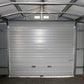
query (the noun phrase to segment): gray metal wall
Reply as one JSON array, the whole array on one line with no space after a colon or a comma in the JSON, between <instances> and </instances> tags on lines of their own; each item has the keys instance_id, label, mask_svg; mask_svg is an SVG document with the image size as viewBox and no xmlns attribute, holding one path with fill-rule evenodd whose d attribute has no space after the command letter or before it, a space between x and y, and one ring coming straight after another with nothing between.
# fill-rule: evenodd
<instances>
[{"instance_id":1,"label":"gray metal wall","mask_svg":"<svg viewBox=\"0 0 84 84\"><path fill-rule=\"evenodd\" d=\"M84 56L84 23L78 23L77 26L77 31L78 29L77 36L77 49L78 47L77 52L77 60L75 61L77 61L76 65L78 68L76 70L76 74L82 74L80 75L84 74L83 71L84 62L83 64Z\"/></svg>"},{"instance_id":2,"label":"gray metal wall","mask_svg":"<svg viewBox=\"0 0 84 84\"><path fill-rule=\"evenodd\" d=\"M6 23L0 23L0 75L8 75L8 56L7 43L7 27Z\"/></svg>"},{"instance_id":3,"label":"gray metal wall","mask_svg":"<svg viewBox=\"0 0 84 84\"><path fill-rule=\"evenodd\" d=\"M18 21L14 21L16 22L10 21L9 24L9 55L10 76L38 76L42 75L47 76L73 76L74 66L74 54L73 50L74 46L73 41L74 37L73 35L74 23L72 22L36 22Z\"/></svg>"}]
</instances>

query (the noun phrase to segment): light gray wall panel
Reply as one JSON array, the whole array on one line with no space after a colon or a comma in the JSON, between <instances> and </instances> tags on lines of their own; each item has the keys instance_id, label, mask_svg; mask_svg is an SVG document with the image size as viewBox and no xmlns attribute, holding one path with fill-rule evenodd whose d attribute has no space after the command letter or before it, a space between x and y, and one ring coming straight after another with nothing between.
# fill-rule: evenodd
<instances>
[{"instance_id":1,"label":"light gray wall panel","mask_svg":"<svg viewBox=\"0 0 84 84\"><path fill-rule=\"evenodd\" d=\"M9 52L10 56L9 60L10 62L10 76L38 76L42 75L47 76L73 76L74 65L73 46L73 35L74 23L72 22L35 22L19 21L13 22L15 21L10 21L9 24Z\"/></svg>"},{"instance_id":2,"label":"light gray wall panel","mask_svg":"<svg viewBox=\"0 0 84 84\"><path fill-rule=\"evenodd\" d=\"M7 24L5 23L0 23L0 75L8 75L8 56L7 43L8 45L7 40Z\"/></svg>"},{"instance_id":3,"label":"light gray wall panel","mask_svg":"<svg viewBox=\"0 0 84 84\"><path fill-rule=\"evenodd\" d=\"M77 50L77 63L76 66L82 67L82 68L78 68L76 69L76 74L81 74L82 75L83 74L83 66L84 64L83 64L83 59L84 59L83 56L84 56L84 31L83 30L84 30L84 24L83 23L78 23L77 28L78 30L81 30L77 32L77 48L79 48L79 50ZM81 31L82 30L82 31Z\"/></svg>"},{"instance_id":4,"label":"light gray wall panel","mask_svg":"<svg viewBox=\"0 0 84 84\"><path fill-rule=\"evenodd\" d=\"M0 75L8 75L8 68L0 68Z\"/></svg>"}]
</instances>

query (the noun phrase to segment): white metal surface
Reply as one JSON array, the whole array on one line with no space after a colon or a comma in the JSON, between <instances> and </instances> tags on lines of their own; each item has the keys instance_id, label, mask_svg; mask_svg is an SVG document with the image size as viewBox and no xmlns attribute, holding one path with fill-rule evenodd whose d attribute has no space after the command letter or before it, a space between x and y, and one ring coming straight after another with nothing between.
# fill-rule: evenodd
<instances>
[{"instance_id":1,"label":"white metal surface","mask_svg":"<svg viewBox=\"0 0 84 84\"><path fill-rule=\"evenodd\" d=\"M74 23L72 22L67 22L67 24L64 22L31 22L18 21L14 22L9 22L9 49L10 55L9 59L10 63L9 65L10 69L10 76L38 76L42 75L47 76L73 76L74 64L73 47L73 31Z\"/></svg>"}]
</instances>

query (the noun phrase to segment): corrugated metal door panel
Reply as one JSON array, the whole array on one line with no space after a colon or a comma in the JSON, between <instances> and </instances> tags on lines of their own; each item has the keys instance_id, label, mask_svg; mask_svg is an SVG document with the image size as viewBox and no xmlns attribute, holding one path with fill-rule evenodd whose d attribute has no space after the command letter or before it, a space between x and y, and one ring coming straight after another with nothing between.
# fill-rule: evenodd
<instances>
[{"instance_id":1,"label":"corrugated metal door panel","mask_svg":"<svg viewBox=\"0 0 84 84\"><path fill-rule=\"evenodd\" d=\"M9 46L10 52L9 50L10 58L10 76L38 76L42 75L47 76L73 76L74 61L73 50L73 33L74 23L72 22L38 22L32 22L19 21L15 22L9 22Z\"/></svg>"}]
</instances>

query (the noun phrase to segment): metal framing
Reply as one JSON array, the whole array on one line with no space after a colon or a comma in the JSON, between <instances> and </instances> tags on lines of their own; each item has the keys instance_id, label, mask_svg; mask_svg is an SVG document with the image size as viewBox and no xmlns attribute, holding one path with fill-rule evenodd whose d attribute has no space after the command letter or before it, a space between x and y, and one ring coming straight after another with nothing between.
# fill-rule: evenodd
<instances>
[{"instance_id":1,"label":"metal framing","mask_svg":"<svg viewBox=\"0 0 84 84\"><path fill-rule=\"evenodd\" d=\"M71 5L67 5L62 11L63 12L65 12L73 5L69 4ZM71 0L70 3L74 3L78 0ZM58 16L60 17L64 14L60 14Z\"/></svg>"},{"instance_id":2,"label":"metal framing","mask_svg":"<svg viewBox=\"0 0 84 84\"><path fill-rule=\"evenodd\" d=\"M44 5L41 5L41 20L43 19L42 16L44 15L42 15L44 11ZM43 2L45 2L45 0L40 0Z\"/></svg>"},{"instance_id":3,"label":"metal framing","mask_svg":"<svg viewBox=\"0 0 84 84\"><path fill-rule=\"evenodd\" d=\"M44 5L66 5L66 7L62 10L63 11L58 14L58 15L59 17L63 15L63 14L67 14L75 16L77 15L75 14L66 13L66 12L72 5L81 6L79 7L84 7L84 5L82 4L73 3L77 1L78 0L72 0L68 3L62 3L50 2L46 2L43 0L41 1L43 2L16 2L16 0L11 0L9 1L13 1L8 3L2 4L0 4L0 8L1 7L12 5L15 5L16 9L17 7L18 12L8 14L9 17L9 15L22 14L20 15L24 16L24 13L27 13L22 11L22 10L19 5L40 5L41 7L41 13L35 13L36 14L41 14L42 17L42 14L56 14L58 13L43 13L44 11ZM78 21L82 18L84 18L84 16L78 16L80 17L76 20ZM2 17L5 17L7 15L2 15ZM31 13L31 14L35 14L33 13ZM30 13L29 13L29 14L30 14Z\"/></svg>"},{"instance_id":4,"label":"metal framing","mask_svg":"<svg viewBox=\"0 0 84 84\"><path fill-rule=\"evenodd\" d=\"M15 5L15 6L18 11L22 11L22 10L19 5ZM9 0L12 2L16 2L16 0ZM21 13L22 16L25 16L23 15L25 14Z\"/></svg>"},{"instance_id":5,"label":"metal framing","mask_svg":"<svg viewBox=\"0 0 84 84\"><path fill-rule=\"evenodd\" d=\"M22 13L27 14L42 14L40 13L45 14L63 14L61 13L71 15L73 16L82 17L82 16L75 14L68 13L66 12L62 12L52 13L40 12L36 13L32 13L25 11L21 11L12 13L4 15L0 16L2 17L5 17L13 15ZM83 17L84 17L84 16L83 15Z\"/></svg>"},{"instance_id":6,"label":"metal framing","mask_svg":"<svg viewBox=\"0 0 84 84\"><path fill-rule=\"evenodd\" d=\"M11 3L0 4L0 7L2 7L10 5L74 5L82 7L84 7L84 5L80 4L72 3L61 3L49 2L9 2Z\"/></svg>"}]
</instances>

